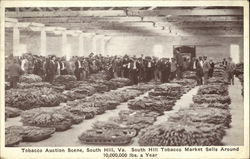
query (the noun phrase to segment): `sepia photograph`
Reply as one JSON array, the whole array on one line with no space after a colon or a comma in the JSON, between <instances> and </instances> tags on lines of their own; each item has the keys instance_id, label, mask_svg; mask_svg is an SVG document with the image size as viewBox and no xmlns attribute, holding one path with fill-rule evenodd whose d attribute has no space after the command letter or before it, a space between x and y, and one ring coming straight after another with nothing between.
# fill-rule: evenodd
<instances>
[{"instance_id":1,"label":"sepia photograph","mask_svg":"<svg viewBox=\"0 0 250 159\"><path fill-rule=\"evenodd\" d=\"M111 2L110 6L45 7L5 7L4 14L4 87L4 111L5 147L33 148L38 147L104 147L134 147L141 148L145 146L175 147L188 146L244 146L244 54L250 54L244 51L244 31L244 6L209 6L205 5L169 6L153 5L115 6Z\"/></svg>"}]
</instances>

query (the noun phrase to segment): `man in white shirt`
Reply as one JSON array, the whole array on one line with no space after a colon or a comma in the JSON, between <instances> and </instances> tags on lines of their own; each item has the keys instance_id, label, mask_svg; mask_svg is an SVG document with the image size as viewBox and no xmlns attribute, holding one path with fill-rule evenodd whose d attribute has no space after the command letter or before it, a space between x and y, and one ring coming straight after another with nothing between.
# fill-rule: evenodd
<instances>
[{"instance_id":1,"label":"man in white shirt","mask_svg":"<svg viewBox=\"0 0 250 159\"><path fill-rule=\"evenodd\" d=\"M29 64L26 56L24 56L22 61L21 62L21 67L22 71L26 74L28 73L28 66Z\"/></svg>"}]
</instances>

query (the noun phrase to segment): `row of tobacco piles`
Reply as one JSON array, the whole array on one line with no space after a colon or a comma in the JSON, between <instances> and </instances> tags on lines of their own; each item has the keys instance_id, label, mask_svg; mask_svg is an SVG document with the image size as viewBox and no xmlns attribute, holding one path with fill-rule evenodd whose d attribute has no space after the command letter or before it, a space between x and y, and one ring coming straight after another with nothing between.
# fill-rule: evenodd
<instances>
[{"instance_id":1,"label":"row of tobacco piles","mask_svg":"<svg viewBox=\"0 0 250 159\"><path fill-rule=\"evenodd\" d=\"M229 106L231 102L230 98L228 95L228 89L227 82L225 78L225 74L224 69L220 67L216 67L214 71L214 77L210 78L208 85L204 85L199 87L197 95L193 95L193 103L187 108L181 108L176 114L170 115L168 119L164 122L158 125L151 126L144 130L139 137L139 141L138 141L141 146L209 146L222 145L221 141L225 133L225 129L230 127L231 119L231 115L229 111Z\"/></svg>"},{"instance_id":2,"label":"row of tobacco piles","mask_svg":"<svg viewBox=\"0 0 250 159\"><path fill-rule=\"evenodd\" d=\"M170 83L163 84L159 84L152 85L150 91L147 91L144 95L132 100L130 100L123 106L128 105L128 109L119 111L118 116L111 117L106 121L97 121L92 125L92 129L85 131L78 137L80 141L86 144L109 145L127 145L133 143L133 138L139 135L141 131L154 124L157 119L157 117L163 115L165 111L171 111L175 104L177 100L179 100L182 95L187 92L192 88L195 87L196 83L194 79L183 79L179 80L175 80Z\"/></svg>"},{"instance_id":3,"label":"row of tobacco piles","mask_svg":"<svg viewBox=\"0 0 250 159\"><path fill-rule=\"evenodd\" d=\"M100 73L98 75L94 75L86 81L76 81L76 77L68 75L57 76L53 84L42 82L42 79L38 76L32 74L28 75L24 75L20 78L20 82L17 89L7 89L5 92L5 119L8 120L8 118L15 117L21 115L21 121L24 126L11 126L5 129L5 146L15 146L22 142L35 142L43 140L50 137L55 131L63 131L70 129L71 125L80 123L84 120L92 118L96 115L104 113L106 110L113 109L122 102L126 101L144 92L136 89L132 89L129 91L125 89L121 91L119 88L127 86L131 84L130 80L123 78L119 78L108 80L106 79L104 74Z\"/></svg>"}]
</instances>

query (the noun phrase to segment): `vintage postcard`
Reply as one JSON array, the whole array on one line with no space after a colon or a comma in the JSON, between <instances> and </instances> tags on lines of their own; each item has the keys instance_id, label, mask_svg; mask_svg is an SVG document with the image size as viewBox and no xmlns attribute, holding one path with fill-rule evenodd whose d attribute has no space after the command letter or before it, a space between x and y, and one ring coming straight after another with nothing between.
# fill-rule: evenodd
<instances>
[{"instance_id":1,"label":"vintage postcard","mask_svg":"<svg viewBox=\"0 0 250 159\"><path fill-rule=\"evenodd\" d=\"M127 159L164 158L249 158L249 1L105 1L14 1L2 0L1 5L1 135L1 145L0 158L6 159L47 158L79 158L83 159L98 158L118 158Z\"/></svg>"}]
</instances>

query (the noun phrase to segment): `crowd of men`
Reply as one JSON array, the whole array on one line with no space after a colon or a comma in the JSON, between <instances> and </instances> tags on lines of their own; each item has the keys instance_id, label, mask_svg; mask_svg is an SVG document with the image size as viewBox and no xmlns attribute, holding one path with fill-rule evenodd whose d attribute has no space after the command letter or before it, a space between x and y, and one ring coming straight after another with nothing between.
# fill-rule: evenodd
<instances>
[{"instance_id":1,"label":"crowd of men","mask_svg":"<svg viewBox=\"0 0 250 159\"><path fill-rule=\"evenodd\" d=\"M180 79L182 78L182 72L190 70L195 71L196 75L197 85L207 84L208 79L213 76L214 64L211 58L208 60L205 56L197 58L183 58L181 61L174 58L160 58L141 55L138 59L136 56L109 56L95 55L92 53L86 57L73 57L69 60L63 57L50 56L46 57L29 54L25 54L21 57L10 57L6 59L6 71L11 83L15 87L19 77L22 74L35 74L41 76L44 81L52 83L56 75L66 75L68 74L76 76L77 80L86 80L90 74L96 73L100 71L106 71L110 76L110 78L115 78L120 77L129 78L135 85L139 82L159 81L163 83L167 83L175 78ZM230 57L228 60L224 59L222 63L228 73L228 79L233 85L233 70L235 69L235 65Z\"/></svg>"}]
</instances>

